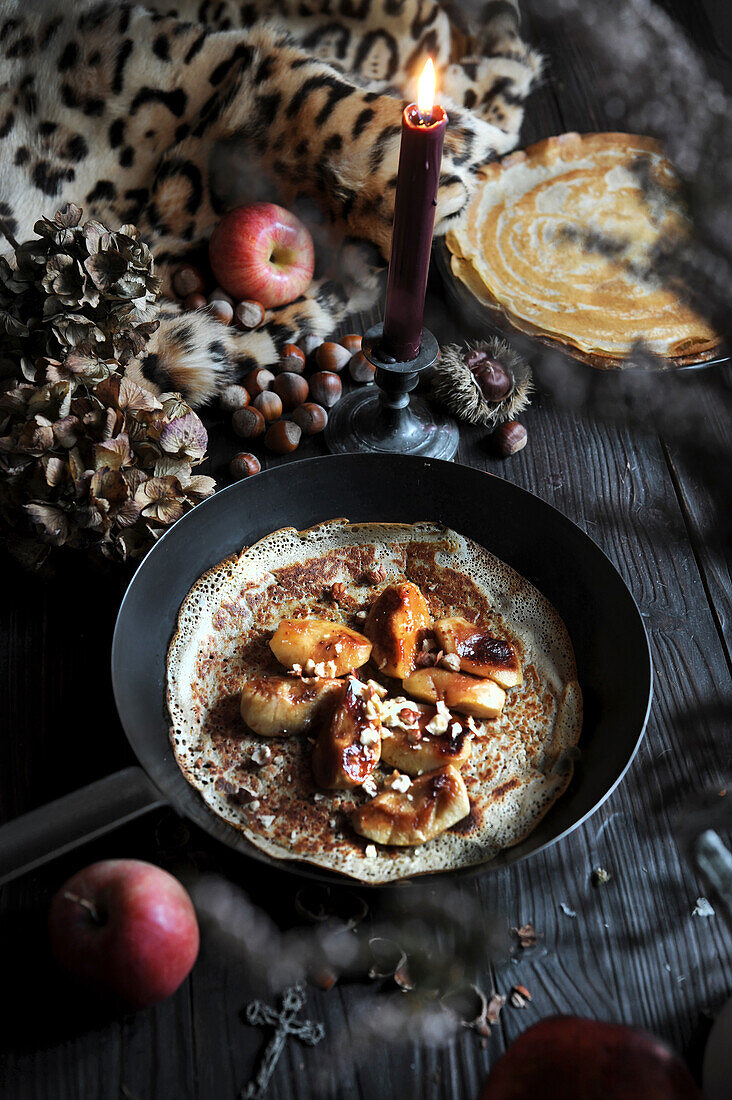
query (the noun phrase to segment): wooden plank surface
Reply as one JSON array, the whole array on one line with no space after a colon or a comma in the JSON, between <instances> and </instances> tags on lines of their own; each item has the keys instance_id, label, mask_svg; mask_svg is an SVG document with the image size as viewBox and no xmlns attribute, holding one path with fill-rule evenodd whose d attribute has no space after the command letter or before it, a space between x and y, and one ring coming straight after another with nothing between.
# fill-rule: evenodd
<instances>
[{"instance_id":1,"label":"wooden plank surface","mask_svg":"<svg viewBox=\"0 0 732 1100\"><path fill-rule=\"evenodd\" d=\"M647 737L625 781L596 815L564 842L522 865L462 882L448 898L457 907L475 905L482 935L472 976L482 988L507 992L516 981L529 987L534 999L524 1011L507 1007L487 1042L465 1029L449 1044L368 1040L370 1023L391 1005L389 988L364 981L345 981L326 993L312 989L305 1014L326 1024L327 1040L315 1050L290 1044L267 1094L274 1100L356 1097L473 1098L490 1065L520 1031L540 1017L556 1011L634 1022L668 1039L695 1062L706 1015L732 989L728 929L723 916L693 917L695 899L707 889L688 857L683 821L701 792L717 792L729 784L729 572L722 521L725 478L711 473L713 454L728 455L729 381L719 373L694 379L694 424L708 424L714 446L694 450L689 435L666 419L662 436L636 420L626 424L600 405L591 415L563 404L560 393L540 393L524 418L531 443L508 463L492 458L479 430L465 430L457 460L501 475L547 499L586 530L615 562L636 598L651 636L656 672L656 695ZM164 809L72 854L0 892L2 969L14 1012L0 1039L0 1085L4 1095L21 1100L203 1098L233 1098L248 1079L267 1035L242 1023L241 1009L264 989L247 964L244 943L205 924L201 956L191 978L172 999L125 1020L74 997L49 966L42 929L48 898L66 876L92 859L129 854L165 865L191 884L210 873L234 891L241 889L284 930L298 922L292 903L298 880L240 861ZM5 820L133 761L114 711L107 667L111 633L124 582L118 574L97 575L82 565L51 584L28 578L6 563L0 614L0 669L5 737L0 742L0 809ZM593 64L542 23L540 44L552 59L543 88L533 97L524 139L571 129L603 128L608 122L593 95ZM210 417L213 471L220 477L238 442L216 415ZM430 322L443 340L459 337L433 279ZM530 920L540 935L536 948L509 951L508 929ZM370 925L383 920L391 903L387 892L371 894ZM600 865L613 875L605 887L592 887L589 874ZM439 932L442 952L453 950L450 925ZM298 457L323 451L318 439L307 442ZM368 317L344 328L366 327ZM435 901L447 887L431 889Z\"/></svg>"}]
</instances>

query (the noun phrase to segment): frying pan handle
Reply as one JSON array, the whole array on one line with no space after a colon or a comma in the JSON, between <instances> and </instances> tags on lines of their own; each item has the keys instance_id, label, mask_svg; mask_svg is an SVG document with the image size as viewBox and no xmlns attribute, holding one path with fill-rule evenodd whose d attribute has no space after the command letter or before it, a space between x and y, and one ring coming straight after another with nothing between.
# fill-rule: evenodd
<instances>
[{"instance_id":1,"label":"frying pan handle","mask_svg":"<svg viewBox=\"0 0 732 1100\"><path fill-rule=\"evenodd\" d=\"M74 848L165 803L165 799L140 767L129 767L88 785L0 826L0 886Z\"/></svg>"}]
</instances>

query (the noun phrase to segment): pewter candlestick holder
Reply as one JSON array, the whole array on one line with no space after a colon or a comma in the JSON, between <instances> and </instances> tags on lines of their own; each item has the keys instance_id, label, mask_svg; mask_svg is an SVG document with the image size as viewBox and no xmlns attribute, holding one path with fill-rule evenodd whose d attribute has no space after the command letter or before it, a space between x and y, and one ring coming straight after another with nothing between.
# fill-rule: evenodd
<instances>
[{"instance_id":1,"label":"pewter candlestick holder","mask_svg":"<svg viewBox=\"0 0 732 1100\"><path fill-rule=\"evenodd\" d=\"M420 375L431 368L437 360L439 349L436 338L429 330L423 329L420 350L415 360L399 362L386 354L382 346L383 322L367 330L362 342L362 353L375 366L375 382L348 394L330 411L325 436L326 443L331 453L353 453L361 450L386 453L402 453L449 460L455 456L459 440L458 427L449 417L431 408L423 398L409 395L418 385Z\"/></svg>"}]
</instances>

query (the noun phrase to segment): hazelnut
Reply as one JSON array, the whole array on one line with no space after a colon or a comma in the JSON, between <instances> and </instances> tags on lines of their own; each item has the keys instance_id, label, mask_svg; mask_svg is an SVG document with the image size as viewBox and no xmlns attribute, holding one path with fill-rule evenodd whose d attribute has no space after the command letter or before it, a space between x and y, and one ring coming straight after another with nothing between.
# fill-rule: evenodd
<instances>
[{"instance_id":1,"label":"hazelnut","mask_svg":"<svg viewBox=\"0 0 732 1100\"><path fill-rule=\"evenodd\" d=\"M268 449L278 454L291 453L298 447L302 433L300 427L292 421L280 420L270 426L266 434L264 442Z\"/></svg>"},{"instance_id":2,"label":"hazelnut","mask_svg":"<svg viewBox=\"0 0 732 1100\"><path fill-rule=\"evenodd\" d=\"M360 334L355 333L351 333L339 338L338 343L349 351L353 355L361 350L362 344L362 338Z\"/></svg>"},{"instance_id":3,"label":"hazelnut","mask_svg":"<svg viewBox=\"0 0 732 1100\"><path fill-rule=\"evenodd\" d=\"M279 396L274 391L264 391L253 399L253 406L261 412L267 422L271 422L276 420L282 415L283 409L283 405Z\"/></svg>"},{"instance_id":4,"label":"hazelnut","mask_svg":"<svg viewBox=\"0 0 732 1100\"><path fill-rule=\"evenodd\" d=\"M282 354L282 359L295 358L300 360L304 368L306 356L303 350L292 342L285 345Z\"/></svg>"},{"instance_id":5,"label":"hazelnut","mask_svg":"<svg viewBox=\"0 0 732 1100\"><path fill-rule=\"evenodd\" d=\"M253 300L243 300L238 303L234 310L234 319L239 327L246 330L253 330L263 323L265 315L265 311L264 307L260 302Z\"/></svg>"},{"instance_id":6,"label":"hazelnut","mask_svg":"<svg viewBox=\"0 0 732 1100\"><path fill-rule=\"evenodd\" d=\"M304 434L309 435L313 435L319 433L326 427L328 419L328 415L325 409L321 406L312 402L306 402L295 409L292 414L292 421L298 425Z\"/></svg>"},{"instance_id":7,"label":"hazelnut","mask_svg":"<svg viewBox=\"0 0 732 1100\"><path fill-rule=\"evenodd\" d=\"M327 371L319 371L312 375L310 382L310 396L318 403L330 409L340 398L342 391L341 381L337 374Z\"/></svg>"},{"instance_id":8,"label":"hazelnut","mask_svg":"<svg viewBox=\"0 0 732 1100\"><path fill-rule=\"evenodd\" d=\"M200 270L191 265L182 265L174 272L172 280L173 289L180 298L186 298L193 294L201 294L204 289L204 280Z\"/></svg>"},{"instance_id":9,"label":"hazelnut","mask_svg":"<svg viewBox=\"0 0 732 1100\"><path fill-rule=\"evenodd\" d=\"M232 476L237 479L241 479L259 473L261 469L261 464L255 455L247 452L241 452L232 459L229 464L229 470Z\"/></svg>"},{"instance_id":10,"label":"hazelnut","mask_svg":"<svg viewBox=\"0 0 732 1100\"><path fill-rule=\"evenodd\" d=\"M243 384L252 398L271 388L275 376L272 372L264 368L258 368L249 372L243 380Z\"/></svg>"},{"instance_id":11,"label":"hazelnut","mask_svg":"<svg viewBox=\"0 0 732 1100\"><path fill-rule=\"evenodd\" d=\"M247 407L250 403L250 396L247 390L241 385L232 384L225 387L221 393L220 398L221 407L228 412L233 412L237 409Z\"/></svg>"},{"instance_id":12,"label":"hazelnut","mask_svg":"<svg viewBox=\"0 0 732 1100\"><path fill-rule=\"evenodd\" d=\"M361 351L357 351L350 360L348 369L352 379L357 382L362 383L366 383L373 382L375 373L375 366L365 357Z\"/></svg>"},{"instance_id":13,"label":"hazelnut","mask_svg":"<svg viewBox=\"0 0 732 1100\"><path fill-rule=\"evenodd\" d=\"M205 307L207 304L207 300L201 293L195 292L186 296L183 303L185 309L191 311Z\"/></svg>"},{"instance_id":14,"label":"hazelnut","mask_svg":"<svg viewBox=\"0 0 732 1100\"><path fill-rule=\"evenodd\" d=\"M491 437L494 448L501 456L506 457L510 456L524 448L527 442L527 432L524 426L517 421L506 421L497 428Z\"/></svg>"},{"instance_id":15,"label":"hazelnut","mask_svg":"<svg viewBox=\"0 0 732 1100\"><path fill-rule=\"evenodd\" d=\"M491 402L499 402L511 391L513 383L511 377L501 362L488 356L484 352L472 351L465 358L465 363L471 371L486 401Z\"/></svg>"},{"instance_id":16,"label":"hazelnut","mask_svg":"<svg viewBox=\"0 0 732 1100\"><path fill-rule=\"evenodd\" d=\"M280 398L284 411L291 411L307 400L309 389L308 382L300 374L289 372L283 372L275 378L272 388L273 392Z\"/></svg>"},{"instance_id":17,"label":"hazelnut","mask_svg":"<svg viewBox=\"0 0 732 1100\"><path fill-rule=\"evenodd\" d=\"M233 307L228 301L213 298L209 299L208 308L212 315L221 323L225 325L231 324L233 317Z\"/></svg>"},{"instance_id":18,"label":"hazelnut","mask_svg":"<svg viewBox=\"0 0 732 1100\"><path fill-rule=\"evenodd\" d=\"M300 346L306 357L306 360L313 358L316 351L324 342L322 338L313 334L308 334L303 337L300 342Z\"/></svg>"},{"instance_id":19,"label":"hazelnut","mask_svg":"<svg viewBox=\"0 0 732 1100\"><path fill-rule=\"evenodd\" d=\"M320 371L339 372L348 364L352 353L340 344L332 342L324 342L317 350L315 354L315 361Z\"/></svg>"},{"instance_id":20,"label":"hazelnut","mask_svg":"<svg viewBox=\"0 0 732 1100\"><path fill-rule=\"evenodd\" d=\"M209 296L209 303L215 300L224 301L231 305L233 312L234 304L234 299L220 286L216 286Z\"/></svg>"},{"instance_id":21,"label":"hazelnut","mask_svg":"<svg viewBox=\"0 0 732 1100\"><path fill-rule=\"evenodd\" d=\"M261 411L250 406L237 409L233 414L232 419L232 427L236 434L243 438L250 439L256 438L264 433L266 425L265 419Z\"/></svg>"}]
</instances>

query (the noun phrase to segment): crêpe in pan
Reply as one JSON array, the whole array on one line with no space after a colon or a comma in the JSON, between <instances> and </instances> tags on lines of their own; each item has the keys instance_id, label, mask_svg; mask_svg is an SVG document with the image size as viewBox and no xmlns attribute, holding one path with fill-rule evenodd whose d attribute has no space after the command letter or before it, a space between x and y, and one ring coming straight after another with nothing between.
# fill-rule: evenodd
<instances>
[{"instance_id":1,"label":"cr\u00eape in pan","mask_svg":"<svg viewBox=\"0 0 732 1100\"><path fill-rule=\"evenodd\" d=\"M452 271L487 308L502 314L516 329L547 341L598 367L620 367L639 341L668 366L680 366L712 358L720 353L720 336L653 273L653 252L661 240L688 234L690 229L676 198L679 188L671 166L653 139L618 133L570 134L549 138L481 169L482 180L460 225L447 234ZM653 184L647 195L641 189L641 175Z\"/></svg>"},{"instance_id":2,"label":"cr\u00eape in pan","mask_svg":"<svg viewBox=\"0 0 732 1100\"><path fill-rule=\"evenodd\" d=\"M277 531L205 573L186 596L167 658L167 690L172 742L178 764L212 811L242 831L251 842L272 857L299 860L374 884L480 863L527 835L569 783L581 725L582 707L573 650L565 627L554 608L529 582L482 547L444 527L428 523L401 525L332 520L300 533L292 528ZM471 812L453 828L425 844L406 848L370 845L351 828L348 811L371 797L361 788L321 792L314 784L310 763L312 744L307 736L259 738L245 726L239 712L239 693L247 676L283 673L267 644L280 620L306 613L307 617L332 619L359 628L358 616L386 585L407 579L420 586L434 618L459 615L485 621L497 635L515 644L523 667L523 686L510 691L501 718L477 724L472 757L463 771ZM392 768L384 768L375 773L378 787ZM395 694L402 694L400 681L390 681Z\"/></svg>"}]
</instances>

